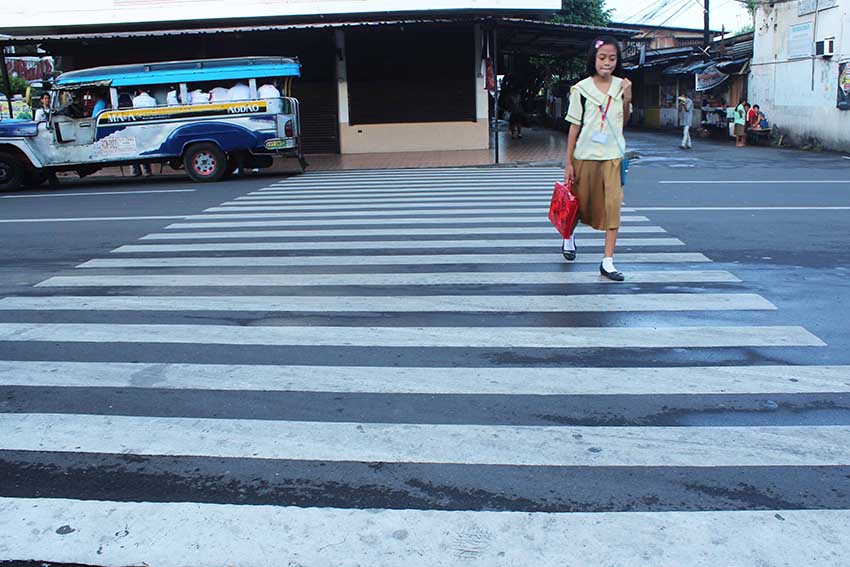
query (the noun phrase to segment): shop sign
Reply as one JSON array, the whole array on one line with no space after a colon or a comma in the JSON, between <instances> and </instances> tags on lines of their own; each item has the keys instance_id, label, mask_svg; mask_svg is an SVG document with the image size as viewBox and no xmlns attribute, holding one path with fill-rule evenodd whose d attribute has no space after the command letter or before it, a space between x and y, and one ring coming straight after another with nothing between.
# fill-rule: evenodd
<instances>
[{"instance_id":1,"label":"shop sign","mask_svg":"<svg viewBox=\"0 0 850 567\"><path fill-rule=\"evenodd\" d=\"M850 110L850 61L839 64L838 87L837 108L841 110Z\"/></svg>"},{"instance_id":2,"label":"shop sign","mask_svg":"<svg viewBox=\"0 0 850 567\"><path fill-rule=\"evenodd\" d=\"M799 0L798 5L798 17L814 13L823 10L834 7L838 5L838 0Z\"/></svg>"},{"instance_id":3,"label":"shop sign","mask_svg":"<svg viewBox=\"0 0 850 567\"><path fill-rule=\"evenodd\" d=\"M813 51L813 24L810 22L790 26L788 32L787 46L788 54L788 59L803 58L807 58L811 56Z\"/></svg>"},{"instance_id":4,"label":"shop sign","mask_svg":"<svg viewBox=\"0 0 850 567\"><path fill-rule=\"evenodd\" d=\"M696 83L695 87L697 92L707 91L723 83L729 76L729 75L718 70L716 65L710 65L701 72L695 74Z\"/></svg>"}]
</instances>

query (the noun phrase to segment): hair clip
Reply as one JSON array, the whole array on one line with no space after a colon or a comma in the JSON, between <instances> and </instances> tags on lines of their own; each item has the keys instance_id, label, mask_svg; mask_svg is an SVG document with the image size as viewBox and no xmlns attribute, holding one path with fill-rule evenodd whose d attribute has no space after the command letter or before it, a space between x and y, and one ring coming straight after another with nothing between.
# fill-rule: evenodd
<instances>
[{"instance_id":1,"label":"hair clip","mask_svg":"<svg viewBox=\"0 0 850 567\"><path fill-rule=\"evenodd\" d=\"M594 47L595 49L599 49L604 43L604 41L600 39L599 39L595 41Z\"/></svg>"}]
</instances>

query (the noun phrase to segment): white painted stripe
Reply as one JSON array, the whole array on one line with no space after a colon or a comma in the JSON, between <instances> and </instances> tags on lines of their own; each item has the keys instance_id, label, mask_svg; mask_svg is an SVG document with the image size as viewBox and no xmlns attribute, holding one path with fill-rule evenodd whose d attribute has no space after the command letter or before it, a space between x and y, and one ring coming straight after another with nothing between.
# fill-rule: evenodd
<instances>
[{"instance_id":1,"label":"white painted stripe","mask_svg":"<svg viewBox=\"0 0 850 567\"><path fill-rule=\"evenodd\" d=\"M451 195L462 196L491 196L524 194L533 196L542 195L551 195L552 189L531 190L515 187L497 190L465 189L448 189L444 188L425 191L416 188L412 189L395 189L390 190L378 189L352 189L348 188L343 190L305 189L292 190L263 189L247 194L246 197L278 198L291 197L308 197L335 198L348 195L360 195L374 197L388 197L393 196L406 197Z\"/></svg>"},{"instance_id":2,"label":"white painted stripe","mask_svg":"<svg viewBox=\"0 0 850 567\"><path fill-rule=\"evenodd\" d=\"M333 198L329 199L317 198L280 198L276 197L266 198L241 197L221 204L225 206L282 205L342 205L362 203L382 203L423 204L467 202L486 204L499 204L503 202L549 202L550 195L536 195L497 196L494 200L480 197L456 196L407 197L401 196L384 198L358 197L349 199L343 198Z\"/></svg>"},{"instance_id":3,"label":"white painted stripe","mask_svg":"<svg viewBox=\"0 0 850 567\"><path fill-rule=\"evenodd\" d=\"M42 194L32 194L2 195L0 198L5 199L30 198L55 197L95 196L110 195L148 194L158 193L194 192L197 189L164 189L160 190L119 191L76 192L58 191L54 193Z\"/></svg>"},{"instance_id":4,"label":"white painted stripe","mask_svg":"<svg viewBox=\"0 0 850 567\"><path fill-rule=\"evenodd\" d=\"M221 251L276 250L337 250L416 249L497 248L559 248L562 244L562 239L486 240L469 240L371 241L288 242L220 243L172 244L124 245L112 251L114 253L133 253L140 252L151 253L176 252ZM621 248L633 246L684 246L683 242L674 238L620 238L617 243ZM583 239L581 243L582 249L591 246L604 246L604 239Z\"/></svg>"},{"instance_id":5,"label":"white painted stripe","mask_svg":"<svg viewBox=\"0 0 850 567\"><path fill-rule=\"evenodd\" d=\"M317 217L330 220L338 218L353 217L419 218L443 218L450 219L449 215L466 215L470 218L475 218L471 215L485 215L496 217L503 215L521 215L536 216L536 218L544 218L548 211L538 207L528 208L495 207L485 209L463 208L440 208L433 210L412 212L408 209L385 211L342 211L296 212L281 213L277 212L255 213L243 213L243 209L224 208L224 211L230 214L199 214L186 216L186 220L203 220L245 218L292 218ZM622 207L620 213L633 213L635 209Z\"/></svg>"},{"instance_id":6,"label":"white painted stripe","mask_svg":"<svg viewBox=\"0 0 850 567\"><path fill-rule=\"evenodd\" d=\"M819 211L850 210L850 206L771 206L749 207L744 206L736 207L641 207L632 209L632 210L649 211L803 211L810 210Z\"/></svg>"},{"instance_id":7,"label":"white painted stripe","mask_svg":"<svg viewBox=\"0 0 850 567\"><path fill-rule=\"evenodd\" d=\"M292 178L282 181L273 183L272 186L286 186L340 184L353 183L397 183L414 182L437 183L453 183L457 182L488 183L551 181L562 179L564 173L563 168L536 173L523 173L491 175L484 175L479 172L464 175L460 174L442 175L437 176L420 174L398 175L344 175L315 177L317 176Z\"/></svg>"},{"instance_id":8,"label":"white painted stripe","mask_svg":"<svg viewBox=\"0 0 850 567\"><path fill-rule=\"evenodd\" d=\"M221 274L199 275L100 275L56 276L39 283L35 287L104 287L123 286L192 287L241 287L332 286L336 285L351 286L418 286L441 285L528 285L603 284L616 283L603 277L596 271L577 272L446 272L362 274ZM719 283L740 282L738 278L725 271L676 271L629 272L627 276L630 283Z\"/></svg>"},{"instance_id":9,"label":"white painted stripe","mask_svg":"<svg viewBox=\"0 0 850 567\"><path fill-rule=\"evenodd\" d=\"M368 462L542 466L678 466L701 467L736 466L825 466L850 464L850 426L709 427L615 427L503 426L280 421L239 419L177 418L59 414L5 414L0 414L0 450L178 456Z\"/></svg>"},{"instance_id":10,"label":"white painted stripe","mask_svg":"<svg viewBox=\"0 0 850 567\"><path fill-rule=\"evenodd\" d=\"M468 348L694 348L776 346L826 346L822 341L800 326L599 327L357 327L333 326L267 326L116 324L38 323L0 323L0 341L190 344L290 346L402 347L445 347Z\"/></svg>"},{"instance_id":11,"label":"white painted stripe","mask_svg":"<svg viewBox=\"0 0 850 567\"><path fill-rule=\"evenodd\" d=\"M734 366L602 368L598 367L553 368L535 367L500 368L496 367L462 368L331 366L297 366L37 361L0 361L0 386L153 388L174 389L285 391L399 394L498 395L663 395L749 394L844 393L850 392L850 366Z\"/></svg>"},{"instance_id":12,"label":"white painted stripe","mask_svg":"<svg viewBox=\"0 0 850 567\"><path fill-rule=\"evenodd\" d=\"M0 223L32 223L75 222L110 221L156 220L161 220L184 219L188 217L185 215L183 216L139 216L117 217L79 217L57 218L16 219L0 219Z\"/></svg>"},{"instance_id":13,"label":"white painted stripe","mask_svg":"<svg viewBox=\"0 0 850 567\"><path fill-rule=\"evenodd\" d=\"M278 182L295 182L319 179L355 179L371 177L377 178L390 177L411 177L434 178L460 177L479 178L548 175L563 173L563 167L531 167L500 169L478 166L476 167L454 168L422 168L357 170L309 172L301 175L288 177Z\"/></svg>"},{"instance_id":14,"label":"white painted stripe","mask_svg":"<svg viewBox=\"0 0 850 567\"><path fill-rule=\"evenodd\" d=\"M252 203L222 203L222 206L208 208L203 211L212 213L229 212L236 213L244 211L285 211L301 209L312 209L323 208L330 213L334 212L334 208L320 201L311 204L301 203L293 205L256 205ZM397 203L374 203L346 204L344 209L393 209L410 210L410 204L402 201ZM534 208L546 212L549 208L544 198L529 200L511 201L510 206L520 208ZM449 203L426 203L421 205L417 204L415 209L419 210L428 209L437 209L441 210ZM480 198L469 202L469 207L481 206ZM460 204L454 202L454 207ZM334 203L335 207L340 203Z\"/></svg>"},{"instance_id":15,"label":"white painted stripe","mask_svg":"<svg viewBox=\"0 0 850 567\"><path fill-rule=\"evenodd\" d=\"M267 567L271 564L330 566L358 565L424 567L449 567L527 565L532 557L534 567L635 566L639 565L751 567L757 565L777 567L842 567L850 549L845 527L850 523L850 510L781 510L747 511L555 513L315 508L216 504L185 502L173 503L124 502L41 498L0 498L0 543L16 557L37 557L57 562L114 565L148 564L163 567L202 565L206 567ZM72 527L73 533L62 535L56 531L63 523Z\"/></svg>"},{"instance_id":16,"label":"white painted stripe","mask_svg":"<svg viewBox=\"0 0 850 567\"><path fill-rule=\"evenodd\" d=\"M334 296L328 297L276 296L78 296L12 297L0 298L0 310L32 310L39 311L62 310L163 311L251 311L274 312L382 312L449 312L453 313L476 312L618 312L623 311L646 312L718 310L775 310L775 306L757 294L737 293L724 294L712 293L670 293L660 294L649 293L632 295L589 294L585 295L486 295L394 296Z\"/></svg>"},{"instance_id":17,"label":"white painted stripe","mask_svg":"<svg viewBox=\"0 0 850 567\"><path fill-rule=\"evenodd\" d=\"M463 264L543 264L564 263L559 253L548 254L466 254L444 255L371 255L319 256L271 256L223 257L189 257L119 258L93 259L77 266L79 268L121 268L220 267L289 266L412 265ZM699 253L617 253L617 264L644 263L704 263L712 260ZM601 260L598 254L592 255L579 254L574 263L597 263Z\"/></svg>"},{"instance_id":18,"label":"white painted stripe","mask_svg":"<svg viewBox=\"0 0 850 567\"><path fill-rule=\"evenodd\" d=\"M295 192L300 193L312 193L317 192L335 195L344 195L350 191L360 193L375 193L386 192L395 193L460 191L465 192L505 192L512 188L522 193L551 193L557 178L550 178L537 181L525 181L517 179L498 182L491 181L478 183L451 181L432 181L427 182L413 181L403 181L376 183L315 183L276 185L256 190L256 193L278 193L284 195Z\"/></svg>"},{"instance_id":19,"label":"white painted stripe","mask_svg":"<svg viewBox=\"0 0 850 567\"><path fill-rule=\"evenodd\" d=\"M396 228L385 229L373 228L324 229L308 230L254 230L191 232L152 233L142 237L138 240L188 240L258 238L361 237L370 236L397 236L401 233L406 237L429 236L462 236L467 235L479 237L489 236L494 237L522 234L547 234L554 230L551 225L542 225L537 227L429 228L402 229ZM666 230L658 226L622 226L618 232L622 234L639 234L666 233ZM581 226L575 230L576 234L599 234L600 232L589 227Z\"/></svg>"},{"instance_id":20,"label":"white painted stripe","mask_svg":"<svg viewBox=\"0 0 850 567\"><path fill-rule=\"evenodd\" d=\"M407 226L421 224L452 226L460 224L497 225L502 225L509 222L527 225L551 226L548 220L518 216L516 217L502 217L496 220L477 218L438 219L430 218L389 219L379 218L343 220L336 223L350 226L361 225L373 226L394 224ZM300 227L307 226L322 227L327 223L314 220L261 220L259 221L243 221L191 222L174 223L164 227L170 230L183 229L276 227ZM620 217L621 222L649 222L648 218L644 216L625 215Z\"/></svg>"},{"instance_id":21,"label":"white painted stripe","mask_svg":"<svg viewBox=\"0 0 850 567\"><path fill-rule=\"evenodd\" d=\"M685 184L689 185L700 184L717 184L722 185L737 184L765 184L769 185L778 184L849 184L850 180L816 180L812 179L794 180L785 179L777 180L756 180L752 179L736 180L687 180L659 181L658 184Z\"/></svg>"}]
</instances>

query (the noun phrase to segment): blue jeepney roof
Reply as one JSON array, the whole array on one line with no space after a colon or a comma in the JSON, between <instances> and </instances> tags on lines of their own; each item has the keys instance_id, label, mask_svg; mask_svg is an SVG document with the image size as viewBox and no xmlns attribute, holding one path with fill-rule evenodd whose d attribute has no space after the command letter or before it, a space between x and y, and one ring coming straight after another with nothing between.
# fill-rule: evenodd
<instances>
[{"instance_id":1,"label":"blue jeepney roof","mask_svg":"<svg viewBox=\"0 0 850 567\"><path fill-rule=\"evenodd\" d=\"M179 61L99 67L63 73L52 84L57 88L90 85L134 86L191 82L245 79L267 77L300 76L300 64L297 58L263 56Z\"/></svg>"}]
</instances>

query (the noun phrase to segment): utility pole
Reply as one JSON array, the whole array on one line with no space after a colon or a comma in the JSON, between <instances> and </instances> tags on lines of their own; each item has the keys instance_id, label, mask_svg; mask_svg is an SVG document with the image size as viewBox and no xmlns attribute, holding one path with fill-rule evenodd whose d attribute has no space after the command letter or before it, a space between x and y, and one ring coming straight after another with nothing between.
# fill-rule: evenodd
<instances>
[{"instance_id":1,"label":"utility pole","mask_svg":"<svg viewBox=\"0 0 850 567\"><path fill-rule=\"evenodd\" d=\"M710 59L709 50L711 46L710 21L709 15L710 13L709 0L703 0L704 4L704 43L703 48L704 52L704 56L706 60Z\"/></svg>"}]
</instances>

